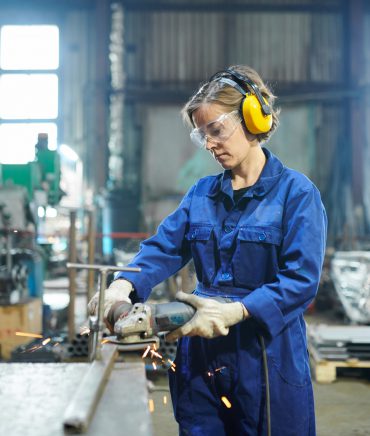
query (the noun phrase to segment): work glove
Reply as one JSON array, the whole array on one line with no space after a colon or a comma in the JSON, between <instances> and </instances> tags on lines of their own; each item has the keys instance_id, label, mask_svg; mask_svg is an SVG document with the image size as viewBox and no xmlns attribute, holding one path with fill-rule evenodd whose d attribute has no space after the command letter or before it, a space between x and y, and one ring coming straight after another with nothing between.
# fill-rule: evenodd
<instances>
[{"instance_id":1,"label":"work glove","mask_svg":"<svg viewBox=\"0 0 370 436\"><path fill-rule=\"evenodd\" d=\"M241 302L223 303L211 298L203 298L192 294L190 295L180 291L176 295L176 299L194 307L196 311L192 319L181 327L171 332L166 336L166 340L170 342L175 340L183 336L200 336L206 338L214 338L218 336L226 336L229 332L229 327L238 323L245 319L249 316L245 307Z\"/></svg>"},{"instance_id":2,"label":"work glove","mask_svg":"<svg viewBox=\"0 0 370 436\"><path fill-rule=\"evenodd\" d=\"M104 320L106 320L110 309L117 302L126 302L132 305L132 303L129 297L130 293L133 291L133 287L131 283L124 279L117 279L112 282L109 287L105 290L104 309ZM91 315L97 315L97 310L99 299L99 292L97 292L92 298L88 304L88 310Z\"/></svg>"}]
</instances>

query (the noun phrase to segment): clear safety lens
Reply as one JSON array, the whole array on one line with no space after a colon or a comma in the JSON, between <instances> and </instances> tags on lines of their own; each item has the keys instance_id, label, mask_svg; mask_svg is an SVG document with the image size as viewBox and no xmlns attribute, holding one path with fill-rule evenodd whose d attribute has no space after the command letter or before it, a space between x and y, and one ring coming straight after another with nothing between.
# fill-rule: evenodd
<instances>
[{"instance_id":1,"label":"clear safety lens","mask_svg":"<svg viewBox=\"0 0 370 436\"><path fill-rule=\"evenodd\" d=\"M205 148L208 141L217 143L218 142L222 143L226 141L234 132L236 128L241 121L238 111L237 110L232 112L223 114L215 120L201 127L193 129L190 134L190 138L195 145L201 148Z\"/></svg>"}]
</instances>

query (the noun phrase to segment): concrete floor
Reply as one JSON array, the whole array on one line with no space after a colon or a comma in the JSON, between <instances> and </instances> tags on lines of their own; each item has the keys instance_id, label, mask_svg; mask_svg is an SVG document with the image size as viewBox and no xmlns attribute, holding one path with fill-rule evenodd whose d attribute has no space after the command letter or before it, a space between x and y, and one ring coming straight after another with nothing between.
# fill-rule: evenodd
<instances>
[{"instance_id":1,"label":"concrete floor","mask_svg":"<svg viewBox=\"0 0 370 436\"><path fill-rule=\"evenodd\" d=\"M317 436L370 436L370 378L359 378L346 376L339 376L335 382L331 384L320 384L314 383L317 429ZM156 387L164 390L152 392L150 396L154 403L154 409L152 416L155 436L175 436L178 434L176 421L174 420L167 382L165 376L160 376L154 382ZM165 396L168 403L164 404L164 396Z\"/></svg>"}]
</instances>

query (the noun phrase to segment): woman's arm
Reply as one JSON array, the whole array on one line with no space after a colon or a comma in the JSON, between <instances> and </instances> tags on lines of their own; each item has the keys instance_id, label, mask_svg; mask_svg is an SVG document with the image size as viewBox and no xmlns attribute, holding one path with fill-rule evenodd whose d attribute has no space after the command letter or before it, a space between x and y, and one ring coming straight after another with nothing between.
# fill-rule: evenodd
<instances>
[{"instance_id":1,"label":"woman's arm","mask_svg":"<svg viewBox=\"0 0 370 436\"><path fill-rule=\"evenodd\" d=\"M116 279L120 278L124 278L132 283L136 292L136 299L140 301L145 301L148 297L153 287L178 271L189 261L191 257L189 243L185 240L185 236L188 226L189 209L196 184L194 185L184 197L179 206L175 211L162 221L157 230L155 235L141 243L140 250L128 266L141 267L141 273L121 272L116 275Z\"/></svg>"}]
</instances>

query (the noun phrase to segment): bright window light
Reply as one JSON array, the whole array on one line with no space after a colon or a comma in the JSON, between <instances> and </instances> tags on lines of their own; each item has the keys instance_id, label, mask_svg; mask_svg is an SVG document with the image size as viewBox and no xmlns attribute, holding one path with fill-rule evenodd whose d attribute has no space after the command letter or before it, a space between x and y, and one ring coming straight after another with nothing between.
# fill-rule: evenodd
<instances>
[{"instance_id":1,"label":"bright window light","mask_svg":"<svg viewBox=\"0 0 370 436\"><path fill-rule=\"evenodd\" d=\"M7 119L37 119L41 118L50 119L55 119L58 115L58 77L54 74L4 74L0 76L0 118Z\"/></svg>"},{"instance_id":2,"label":"bright window light","mask_svg":"<svg viewBox=\"0 0 370 436\"><path fill-rule=\"evenodd\" d=\"M73 162L77 162L79 158L78 154L69 146L65 144L61 144L59 147L59 152L62 157Z\"/></svg>"},{"instance_id":3,"label":"bright window light","mask_svg":"<svg viewBox=\"0 0 370 436\"><path fill-rule=\"evenodd\" d=\"M20 124L14 123L5 123L0 125L0 163L8 164L10 163L15 164L26 163L35 160L35 146L37 142L38 134L40 132L48 134L48 148L54 150L57 148L57 125L54 123L24 123Z\"/></svg>"},{"instance_id":4,"label":"bright window light","mask_svg":"<svg viewBox=\"0 0 370 436\"><path fill-rule=\"evenodd\" d=\"M59 66L59 30L57 26L49 25L33 25L29 26L21 25L6 25L1 28L0 47L0 68L10 70L14 69L19 70L26 69L57 69Z\"/></svg>"}]
</instances>

